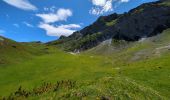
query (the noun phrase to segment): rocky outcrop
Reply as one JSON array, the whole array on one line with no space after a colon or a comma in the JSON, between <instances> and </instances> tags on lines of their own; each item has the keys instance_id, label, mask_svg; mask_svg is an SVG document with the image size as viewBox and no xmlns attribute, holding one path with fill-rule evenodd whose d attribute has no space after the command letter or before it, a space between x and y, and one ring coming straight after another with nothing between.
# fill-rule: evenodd
<instances>
[{"instance_id":1,"label":"rocky outcrop","mask_svg":"<svg viewBox=\"0 0 170 100\"><path fill-rule=\"evenodd\" d=\"M52 45L56 45L60 47L65 50L71 51L84 50L91 48L97 45L106 40L111 39L121 40L130 41L136 41L144 37L150 37L159 34L164 30L168 28L170 28L170 4L169 6L170 1L168 0L160 0L160 1L149 3L142 4L142 5L136 8L131 10L127 13L121 14L122 15L115 14L115 13L108 16L103 16L99 17L99 19L91 25L79 31L74 33L70 36L66 38L62 38L56 41L50 42L47 44Z\"/></svg>"},{"instance_id":2,"label":"rocky outcrop","mask_svg":"<svg viewBox=\"0 0 170 100\"><path fill-rule=\"evenodd\" d=\"M131 10L129 13L125 14L121 17L119 19L117 22L117 24L110 30L114 30L113 37L113 38L118 39L123 39L129 41L134 41L138 40L143 37L148 37L156 35L160 33L164 30L170 27L170 7L168 6L161 5L161 1L158 2L152 3L150 3L144 4L140 6L135 9Z\"/></svg>"}]
</instances>

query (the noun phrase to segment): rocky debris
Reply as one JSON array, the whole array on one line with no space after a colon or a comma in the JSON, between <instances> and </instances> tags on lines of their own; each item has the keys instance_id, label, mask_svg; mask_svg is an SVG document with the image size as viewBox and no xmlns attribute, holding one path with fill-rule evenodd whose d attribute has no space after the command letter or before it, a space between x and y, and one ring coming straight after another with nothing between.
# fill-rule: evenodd
<instances>
[{"instance_id":1,"label":"rocky debris","mask_svg":"<svg viewBox=\"0 0 170 100\"><path fill-rule=\"evenodd\" d=\"M156 54L154 55L161 56L161 53L167 50L169 51L170 49L170 45L166 45L168 46L163 46L155 49L154 53Z\"/></svg>"}]
</instances>

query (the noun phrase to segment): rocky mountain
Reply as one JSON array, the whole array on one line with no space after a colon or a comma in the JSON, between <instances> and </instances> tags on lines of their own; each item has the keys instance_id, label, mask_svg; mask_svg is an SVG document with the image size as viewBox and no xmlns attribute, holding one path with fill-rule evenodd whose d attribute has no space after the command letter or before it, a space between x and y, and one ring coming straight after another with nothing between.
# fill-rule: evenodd
<instances>
[{"instance_id":1,"label":"rocky mountain","mask_svg":"<svg viewBox=\"0 0 170 100\"><path fill-rule=\"evenodd\" d=\"M170 0L160 0L160 1L148 3L143 4L138 7L133 9L126 13L122 14L116 14L116 13L106 16L102 16L98 18L98 20L91 25L86 27L83 29L72 34L71 36L67 37L63 37L63 36L58 40L47 43L49 45L55 45L66 51L74 51L74 52L86 50L94 47L106 40L110 39L117 40L133 41L137 41L140 39L145 37L145 38L149 37L154 36L161 33L164 29L170 28Z\"/></svg>"}]
</instances>

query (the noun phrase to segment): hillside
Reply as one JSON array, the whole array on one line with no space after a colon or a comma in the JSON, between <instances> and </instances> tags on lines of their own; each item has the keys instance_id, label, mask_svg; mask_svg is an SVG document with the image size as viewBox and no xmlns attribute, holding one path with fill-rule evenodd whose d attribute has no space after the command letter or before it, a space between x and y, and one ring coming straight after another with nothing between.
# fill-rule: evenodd
<instances>
[{"instance_id":1,"label":"hillside","mask_svg":"<svg viewBox=\"0 0 170 100\"><path fill-rule=\"evenodd\" d=\"M157 36L141 40L136 42L126 43L123 41L116 42L111 43L107 41L96 47L87 51L83 52L79 54L69 53L64 52L52 47L51 48L49 53L37 56L35 56L30 60L24 61L17 64L7 64L3 67L0 68L0 74L1 72L0 81L0 93L3 99L10 99L12 98L17 100L20 99L53 99L51 100L60 99L69 99L73 100L84 99L116 99L124 100L128 99L143 100L157 99L164 100L168 100L169 96L170 86L169 88L170 80L169 82L170 58L169 48L170 38L170 29L164 30L164 32ZM126 47L122 46L126 44ZM100 54L102 56L96 56Z\"/></svg>"},{"instance_id":2,"label":"hillside","mask_svg":"<svg viewBox=\"0 0 170 100\"><path fill-rule=\"evenodd\" d=\"M68 37L62 38L60 40L54 41L47 43L50 45L55 45L67 51L82 51L96 46L102 42L109 39L121 40L130 41L136 41L142 38L146 37L150 37L159 34L164 30L170 27L170 12L169 0L160 0L160 1L149 3L143 4L140 6L136 8L131 10L127 13L121 14L112 14L108 16L102 16L95 22L92 25L88 26L81 30L76 32L72 35Z\"/></svg>"},{"instance_id":3,"label":"hillside","mask_svg":"<svg viewBox=\"0 0 170 100\"><path fill-rule=\"evenodd\" d=\"M135 42L122 40L107 40L103 42L99 45L93 48L83 52L83 53L88 54L100 55L107 56L123 55L127 53L128 56L130 52L130 55L137 55L138 57L142 57L147 56L147 57L151 56L152 57L156 55L159 55L159 53L167 53L170 48L169 46L170 42L169 31L170 33L170 28L169 28L165 30L160 34L152 37L147 38L143 38Z\"/></svg>"},{"instance_id":4,"label":"hillside","mask_svg":"<svg viewBox=\"0 0 170 100\"><path fill-rule=\"evenodd\" d=\"M144 4L124 14L117 14L115 13L108 16L102 16L94 23L68 37L61 36L59 40L46 43L36 42L18 42L0 36L0 100L169 100L170 98L170 23L170 0L161 0L160 1Z\"/></svg>"},{"instance_id":5,"label":"hillside","mask_svg":"<svg viewBox=\"0 0 170 100\"><path fill-rule=\"evenodd\" d=\"M0 64L1 66L5 64L19 63L20 62L30 59L34 56L41 55L46 53L48 48L45 48L47 47L43 44L39 43L19 43L15 41L5 38L1 36L0 39L0 53L1 51L0 60Z\"/></svg>"}]
</instances>

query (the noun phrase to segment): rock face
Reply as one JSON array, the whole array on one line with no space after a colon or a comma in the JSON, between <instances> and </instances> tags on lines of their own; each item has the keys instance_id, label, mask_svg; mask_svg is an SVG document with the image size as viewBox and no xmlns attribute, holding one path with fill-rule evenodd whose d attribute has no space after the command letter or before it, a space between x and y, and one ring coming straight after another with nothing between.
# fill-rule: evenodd
<instances>
[{"instance_id":1,"label":"rock face","mask_svg":"<svg viewBox=\"0 0 170 100\"><path fill-rule=\"evenodd\" d=\"M168 28L170 28L170 0L160 0L160 1L149 3L142 4L142 5L136 8L131 10L127 13L121 14L120 15L116 14L112 14L108 16L103 16L99 17L99 19L91 25L86 27L83 29L72 34L71 36L47 43L47 44L52 45L56 45L60 47L65 50L71 51L75 51L80 50L80 51L88 49L93 47L106 40L111 39L119 40L132 41L136 41L142 38L150 37L156 35L160 33L164 30Z\"/></svg>"},{"instance_id":2,"label":"rock face","mask_svg":"<svg viewBox=\"0 0 170 100\"><path fill-rule=\"evenodd\" d=\"M131 10L129 13L125 14L121 17L119 19L116 25L112 28L115 32L113 33L117 33L113 35L113 38L118 39L123 39L129 41L133 41L138 40L143 37L149 37L160 33L164 30L170 27L170 6L164 6L161 5L161 1L158 2L145 4L144 4L140 6L135 9Z\"/></svg>"}]
</instances>

